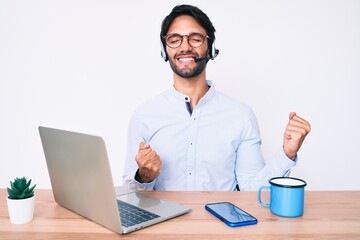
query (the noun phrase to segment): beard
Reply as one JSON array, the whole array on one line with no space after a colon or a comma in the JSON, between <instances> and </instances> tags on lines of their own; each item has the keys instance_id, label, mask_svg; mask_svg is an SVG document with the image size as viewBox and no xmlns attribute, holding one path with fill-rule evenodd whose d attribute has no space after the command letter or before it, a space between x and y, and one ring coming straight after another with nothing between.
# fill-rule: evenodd
<instances>
[{"instance_id":1,"label":"beard","mask_svg":"<svg viewBox=\"0 0 360 240\"><path fill-rule=\"evenodd\" d=\"M186 66L181 68L176 65L174 60L170 59L169 58L169 62L172 69L174 73L183 78L192 78L198 76L206 67L206 65L207 61L200 61L197 66L193 67L195 68L190 68Z\"/></svg>"}]
</instances>

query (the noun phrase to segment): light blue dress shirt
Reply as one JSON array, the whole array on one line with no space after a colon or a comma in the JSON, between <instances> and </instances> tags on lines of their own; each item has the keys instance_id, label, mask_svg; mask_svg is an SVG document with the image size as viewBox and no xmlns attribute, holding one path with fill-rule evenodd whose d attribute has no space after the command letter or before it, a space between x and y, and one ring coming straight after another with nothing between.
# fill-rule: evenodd
<instances>
[{"instance_id":1,"label":"light blue dress shirt","mask_svg":"<svg viewBox=\"0 0 360 240\"><path fill-rule=\"evenodd\" d=\"M123 178L125 184L132 189L149 190L220 191L231 191L236 189L237 184L241 190L256 190L263 185L268 185L268 181L271 177L288 175L291 169L295 166L296 160L292 161L286 156L281 148L279 152L269 163L265 164L261 151L261 140L257 121L250 107L221 93L216 91L211 81L206 81L210 88L192 111L188 110L189 97L177 91L173 88L163 93L138 107L130 120L128 131L128 140L126 162ZM152 149L158 153L162 162L162 168L159 177L150 183L140 183L133 178L138 168L135 158L141 141L149 143Z\"/></svg>"}]
</instances>

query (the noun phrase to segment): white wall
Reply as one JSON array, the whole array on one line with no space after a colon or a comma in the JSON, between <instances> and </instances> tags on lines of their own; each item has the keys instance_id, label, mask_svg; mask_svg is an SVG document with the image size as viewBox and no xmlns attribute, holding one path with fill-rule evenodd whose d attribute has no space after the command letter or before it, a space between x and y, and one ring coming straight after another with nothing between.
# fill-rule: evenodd
<instances>
[{"instance_id":1,"label":"white wall","mask_svg":"<svg viewBox=\"0 0 360 240\"><path fill-rule=\"evenodd\" d=\"M24 175L32 178L39 188L51 188L37 128L41 125L94 134L103 136L107 144L115 184L120 185L126 146L126 133L128 121L134 108L140 103L170 87L172 83L172 73L167 63L161 61L159 49L159 34L161 21L179 1L131 1L104 0L6 1L0 0L0 188L6 187L13 178ZM221 49L218 58L208 64L208 78L213 80L217 89L252 106L257 116L262 131L264 156L268 161L282 145L282 137L289 111L295 111L312 123L312 130L299 154L300 162L291 175L307 180L309 190L360 189L360 165L358 155L360 128L359 98L360 62L360 1L339 0L309 1L229 1L221 5L218 1L191 1L205 11L213 22L217 30L217 48Z\"/></svg>"}]
</instances>

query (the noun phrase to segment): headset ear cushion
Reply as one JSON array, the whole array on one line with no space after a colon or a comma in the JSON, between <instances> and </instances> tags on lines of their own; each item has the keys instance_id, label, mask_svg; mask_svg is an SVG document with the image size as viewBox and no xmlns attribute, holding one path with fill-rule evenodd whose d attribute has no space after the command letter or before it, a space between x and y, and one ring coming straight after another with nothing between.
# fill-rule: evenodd
<instances>
[{"instance_id":1,"label":"headset ear cushion","mask_svg":"<svg viewBox=\"0 0 360 240\"><path fill-rule=\"evenodd\" d=\"M165 46L164 45L160 40L161 55L161 57L162 57L164 61L168 61L168 57Z\"/></svg>"},{"instance_id":2,"label":"headset ear cushion","mask_svg":"<svg viewBox=\"0 0 360 240\"><path fill-rule=\"evenodd\" d=\"M213 60L214 60L218 54L219 52L219 50L215 48L215 40L212 44L211 49L211 57L210 55L212 61Z\"/></svg>"}]
</instances>

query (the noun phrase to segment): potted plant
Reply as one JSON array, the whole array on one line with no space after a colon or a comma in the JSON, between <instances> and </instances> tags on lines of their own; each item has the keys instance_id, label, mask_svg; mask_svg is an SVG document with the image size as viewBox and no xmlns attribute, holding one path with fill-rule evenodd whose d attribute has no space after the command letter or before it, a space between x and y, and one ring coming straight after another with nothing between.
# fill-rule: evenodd
<instances>
[{"instance_id":1,"label":"potted plant","mask_svg":"<svg viewBox=\"0 0 360 240\"><path fill-rule=\"evenodd\" d=\"M16 224L21 224L29 222L33 219L34 206L35 200L34 190L37 185L30 187L31 179L29 181L24 177L20 178L15 178L13 182L10 180L10 187L7 188L8 195L7 202L10 220L11 223Z\"/></svg>"}]
</instances>

